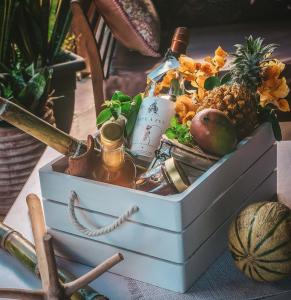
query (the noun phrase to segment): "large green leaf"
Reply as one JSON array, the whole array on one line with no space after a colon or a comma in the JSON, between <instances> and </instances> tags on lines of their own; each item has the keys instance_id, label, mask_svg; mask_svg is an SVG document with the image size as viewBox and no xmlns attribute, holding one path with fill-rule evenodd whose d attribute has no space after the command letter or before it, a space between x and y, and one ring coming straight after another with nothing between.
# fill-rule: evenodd
<instances>
[{"instance_id":1,"label":"large green leaf","mask_svg":"<svg viewBox=\"0 0 291 300\"><path fill-rule=\"evenodd\" d=\"M41 51L42 36L41 29L38 22L39 17L32 12L36 9L29 8L28 5L31 2L27 0L27 2L25 1L21 2L16 12L16 17L17 21L14 26L13 38L20 52L22 58L26 64L36 63L38 59L39 55Z\"/></svg>"},{"instance_id":2,"label":"large green leaf","mask_svg":"<svg viewBox=\"0 0 291 300\"><path fill-rule=\"evenodd\" d=\"M112 113L110 108L105 108L105 109L101 111L97 117L97 121L96 122L97 126L98 126L109 120L112 116Z\"/></svg>"},{"instance_id":3,"label":"large green leaf","mask_svg":"<svg viewBox=\"0 0 291 300\"><path fill-rule=\"evenodd\" d=\"M32 109L36 107L36 102L40 99L43 94L45 90L46 84L46 79L43 72L39 72L34 75L28 82L25 87L21 90L18 96L18 100L30 107Z\"/></svg>"},{"instance_id":4,"label":"large green leaf","mask_svg":"<svg viewBox=\"0 0 291 300\"><path fill-rule=\"evenodd\" d=\"M55 23L53 27L48 47L48 58L50 64L54 63L60 53L63 43L70 28L72 17L72 15L70 7L70 0L59 0L57 6L57 8L55 18Z\"/></svg>"},{"instance_id":5,"label":"large green leaf","mask_svg":"<svg viewBox=\"0 0 291 300\"><path fill-rule=\"evenodd\" d=\"M214 76L210 77L205 80L204 87L207 90L211 90L216 87L220 86L220 80L217 76Z\"/></svg>"},{"instance_id":6,"label":"large green leaf","mask_svg":"<svg viewBox=\"0 0 291 300\"><path fill-rule=\"evenodd\" d=\"M71 24L72 15L70 9L70 0L22 0L20 6L17 10L17 21L15 24L14 39L20 51L21 55L27 64L35 63L37 68L39 68L54 64L61 51L61 47L68 32Z\"/></svg>"},{"instance_id":7,"label":"large green leaf","mask_svg":"<svg viewBox=\"0 0 291 300\"><path fill-rule=\"evenodd\" d=\"M8 65L10 55L11 45L11 39L12 27L14 20L14 15L17 7L19 3L19 0L1 0L0 3L0 63L5 64L3 65Z\"/></svg>"}]
</instances>

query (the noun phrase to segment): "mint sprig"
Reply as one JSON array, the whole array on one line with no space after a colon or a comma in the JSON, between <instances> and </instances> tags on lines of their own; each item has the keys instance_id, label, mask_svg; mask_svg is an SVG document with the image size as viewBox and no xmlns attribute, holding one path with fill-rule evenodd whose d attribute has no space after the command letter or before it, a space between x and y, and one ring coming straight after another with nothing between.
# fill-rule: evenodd
<instances>
[{"instance_id":1,"label":"mint sprig","mask_svg":"<svg viewBox=\"0 0 291 300\"><path fill-rule=\"evenodd\" d=\"M174 139L178 140L179 143L189 146L191 146L195 145L195 143L190 132L190 128L185 124L181 124L176 117L173 117L170 122L170 127L167 129L165 133L168 138L170 139Z\"/></svg>"},{"instance_id":2,"label":"mint sprig","mask_svg":"<svg viewBox=\"0 0 291 300\"><path fill-rule=\"evenodd\" d=\"M142 100L141 94L139 94L134 97L133 98L127 95L120 91L116 91L112 96L111 100L106 100L103 106L106 107L98 114L96 122L98 127L112 118L114 118L116 121L122 114L127 120L125 128L125 136L128 137L132 134L136 120L137 116Z\"/></svg>"}]
</instances>

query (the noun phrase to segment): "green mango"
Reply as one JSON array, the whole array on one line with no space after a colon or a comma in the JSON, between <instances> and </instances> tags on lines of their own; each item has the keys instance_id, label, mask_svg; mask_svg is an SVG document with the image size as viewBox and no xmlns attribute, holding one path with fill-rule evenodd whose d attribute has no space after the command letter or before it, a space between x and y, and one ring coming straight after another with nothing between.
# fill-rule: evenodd
<instances>
[{"instance_id":1,"label":"green mango","mask_svg":"<svg viewBox=\"0 0 291 300\"><path fill-rule=\"evenodd\" d=\"M228 117L222 112L218 110L214 109L204 109L196 114L191 123L190 132L193 138L197 143L204 151L208 152L217 156L222 156L233 151L236 147L237 143L237 138L236 131L232 123Z\"/></svg>"}]
</instances>

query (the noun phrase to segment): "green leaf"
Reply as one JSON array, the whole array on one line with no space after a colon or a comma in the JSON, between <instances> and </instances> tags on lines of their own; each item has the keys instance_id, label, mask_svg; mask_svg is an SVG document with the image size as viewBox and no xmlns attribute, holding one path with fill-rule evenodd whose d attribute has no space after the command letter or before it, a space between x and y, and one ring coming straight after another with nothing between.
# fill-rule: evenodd
<instances>
[{"instance_id":1,"label":"green leaf","mask_svg":"<svg viewBox=\"0 0 291 300\"><path fill-rule=\"evenodd\" d=\"M269 121L271 122L274 135L277 141L281 141L282 139L282 135L280 125L278 120L277 115L275 112L275 110L271 110L269 116Z\"/></svg>"},{"instance_id":2,"label":"green leaf","mask_svg":"<svg viewBox=\"0 0 291 300\"><path fill-rule=\"evenodd\" d=\"M19 0L1 0L0 3L0 58L0 62L5 65L9 65L9 59L11 55L12 50L11 43L11 39L13 31L14 16L18 5L19 5Z\"/></svg>"},{"instance_id":3,"label":"green leaf","mask_svg":"<svg viewBox=\"0 0 291 300\"><path fill-rule=\"evenodd\" d=\"M107 109L102 110L97 117L96 124L97 122L97 126L98 126L109 120L112 116L112 113L110 108L105 108Z\"/></svg>"},{"instance_id":4,"label":"green leaf","mask_svg":"<svg viewBox=\"0 0 291 300\"><path fill-rule=\"evenodd\" d=\"M175 139L177 136L175 130L171 128L168 128L165 133L168 138L171 139Z\"/></svg>"},{"instance_id":5,"label":"green leaf","mask_svg":"<svg viewBox=\"0 0 291 300\"><path fill-rule=\"evenodd\" d=\"M131 101L131 97L124 94L123 92L119 91L115 91L115 92L112 97L111 100L119 100L121 102L126 102Z\"/></svg>"},{"instance_id":6,"label":"green leaf","mask_svg":"<svg viewBox=\"0 0 291 300\"><path fill-rule=\"evenodd\" d=\"M183 94L183 91L182 90L178 79L172 79L171 84L171 91L173 95L178 96Z\"/></svg>"},{"instance_id":7,"label":"green leaf","mask_svg":"<svg viewBox=\"0 0 291 300\"><path fill-rule=\"evenodd\" d=\"M131 102L125 102L121 103L121 111L122 115L125 115L123 116L128 117L129 113L131 112L131 108L132 106Z\"/></svg>"},{"instance_id":8,"label":"green leaf","mask_svg":"<svg viewBox=\"0 0 291 300\"><path fill-rule=\"evenodd\" d=\"M220 81L221 85L229 83L231 79L231 73L226 73L221 79Z\"/></svg>"},{"instance_id":9,"label":"green leaf","mask_svg":"<svg viewBox=\"0 0 291 300\"><path fill-rule=\"evenodd\" d=\"M178 121L176 117L172 117L170 121L170 126L172 127L176 127L178 125Z\"/></svg>"},{"instance_id":10,"label":"green leaf","mask_svg":"<svg viewBox=\"0 0 291 300\"><path fill-rule=\"evenodd\" d=\"M217 76L214 76L210 77L205 80L204 87L207 90L211 90L216 87L220 86L220 80Z\"/></svg>"},{"instance_id":11,"label":"green leaf","mask_svg":"<svg viewBox=\"0 0 291 300\"><path fill-rule=\"evenodd\" d=\"M126 137L128 137L132 134L136 121L140 106L142 102L142 97L140 93L133 98L133 101L131 105L131 110L128 116L126 125L125 129L125 133Z\"/></svg>"},{"instance_id":12,"label":"green leaf","mask_svg":"<svg viewBox=\"0 0 291 300\"><path fill-rule=\"evenodd\" d=\"M18 96L19 100L27 102L29 101L31 102L30 106L35 104L32 102L38 101L43 94L47 83L44 74L40 72L34 75L28 82L26 86L22 89Z\"/></svg>"},{"instance_id":13,"label":"green leaf","mask_svg":"<svg viewBox=\"0 0 291 300\"><path fill-rule=\"evenodd\" d=\"M33 63L29 65L25 70L25 71L29 76L33 77L35 75L35 71L34 64Z\"/></svg>"},{"instance_id":14,"label":"green leaf","mask_svg":"<svg viewBox=\"0 0 291 300\"><path fill-rule=\"evenodd\" d=\"M257 108L259 109L259 113L260 121L263 122L270 122L272 126L273 132L276 139L276 140L281 141L282 139L282 135L280 125L275 110L268 106L264 107L264 108L260 106Z\"/></svg>"},{"instance_id":15,"label":"green leaf","mask_svg":"<svg viewBox=\"0 0 291 300\"><path fill-rule=\"evenodd\" d=\"M68 33L71 25L72 15L70 7L71 0L59 0L57 4L57 8L54 13L55 13L55 20L50 38L48 42L48 47L47 60L51 64L53 64L60 53L61 52L61 48ZM50 18L51 20L51 15Z\"/></svg>"},{"instance_id":16,"label":"green leaf","mask_svg":"<svg viewBox=\"0 0 291 300\"><path fill-rule=\"evenodd\" d=\"M121 113L121 107L119 106L114 106L116 107L112 107L110 108L113 118L114 116L114 118L116 121Z\"/></svg>"},{"instance_id":17,"label":"green leaf","mask_svg":"<svg viewBox=\"0 0 291 300\"><path fill-rule=\"evenodd\" d=\"M138 94L133 98L133 102L135 103L137 109L138 108L139 109L142 102L142 94L140 94L142 93Z\"/></svg>"}]
</instances>

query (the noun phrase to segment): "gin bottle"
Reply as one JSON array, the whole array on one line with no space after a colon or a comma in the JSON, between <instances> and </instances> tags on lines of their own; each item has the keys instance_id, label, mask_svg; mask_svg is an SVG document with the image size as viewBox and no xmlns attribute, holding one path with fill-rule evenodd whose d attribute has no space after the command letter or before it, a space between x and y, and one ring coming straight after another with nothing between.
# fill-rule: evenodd
<instances>
[{"instance_id":1,"label":"gin bottle","mask_svg":"<svg viewBox=\"0 0 291 300\"><path fill-rule=\"evenodd\" d=\"M147 165L154 157L160 142L162 135L169 126L170 120L175 114L174 105L176 98L177 82L171 82L170 87L166 89L163 89L157 93L156 88L157 84L161 81L168 71L174 69L178 68L179 64L178 59L181 54L185 54L189 39L189 32L187 28L183 27L179 27L175 31L172 41L171 46L168 50L162 63L148 75L148 81L149 83L145 91L144 98L139 111L130 144L130 149L132 153L137 159Z\"/></svg>"}]
</instances>

